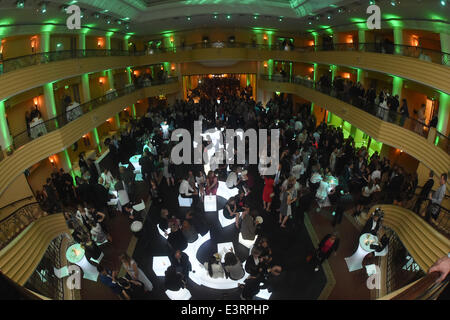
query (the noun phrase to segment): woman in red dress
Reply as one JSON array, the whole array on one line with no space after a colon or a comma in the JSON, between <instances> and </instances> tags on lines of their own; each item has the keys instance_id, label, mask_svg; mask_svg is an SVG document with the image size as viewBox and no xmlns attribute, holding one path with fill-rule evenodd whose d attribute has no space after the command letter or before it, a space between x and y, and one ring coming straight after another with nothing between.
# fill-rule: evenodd
<instances>
[{"instance_id":1,"label":"woman in red dress","mask_svg":"<svg viewBox=\"0 0 450 320\"><path fill-rule=\"evenodd\" d=\"M216 194L218 187L218 179L216 175L215 175L213 171L209 171L208 174L206 181L206 186L205 191L206 195L216 195Z\"/></svg>"},{"instance_id":2,"label":"woman in red dress","mask_svg":"<svg viewBox=\"0 0 450 320\"><path fill-rule=\"evenodd\" d=\"M263 204L264 210L270 212L270 208L273 196L274 196L274 176L265 176L264 179L265 183L263 191Z\"/></svg>"}]
</instances>

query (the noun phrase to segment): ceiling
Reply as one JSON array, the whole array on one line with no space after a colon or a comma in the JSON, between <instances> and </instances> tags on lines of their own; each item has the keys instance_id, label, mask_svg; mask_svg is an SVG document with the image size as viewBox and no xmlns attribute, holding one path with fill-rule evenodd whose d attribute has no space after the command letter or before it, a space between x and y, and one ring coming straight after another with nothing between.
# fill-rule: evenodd
<instances>
[{"instance_id":1,"label":"ceiling","mask_svg":"<svg viewBox=\"0 0 450 320\"><path fill-rule=\"evenodd\" d=\"M366 12L370 0L50 0L25 0L24 8L16 8L17 0L1 0L0 5L0 35L25 32L37 24L51 24L50 31L65 32L65 21L68 16L64 11L64 6L75 4L82 8L84 15L81 22L83 26L99 32L110 31L120 34L150 35L165 32L209 27L240 28L257 27L289 32L302 33L324 30L347 30L365 26L365 21L368 16ZM398 26L414 29L422 29L437 32L448 32L449 28L450 4L448 0L443 1L445 6L441 4L441 0L375 0L376 4L380 6L383 20L382 27L387 28ZM43 3L45 3L46 12L42 14Z\"/></svg>"}]
</instances>

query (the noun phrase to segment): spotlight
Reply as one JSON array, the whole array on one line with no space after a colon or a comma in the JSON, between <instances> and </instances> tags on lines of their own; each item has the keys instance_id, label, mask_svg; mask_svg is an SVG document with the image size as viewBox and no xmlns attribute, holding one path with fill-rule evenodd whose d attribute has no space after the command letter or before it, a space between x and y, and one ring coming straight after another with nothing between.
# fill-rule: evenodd
<instances>
[{"instance_id":1,"label":"spotlight","mask_svg":"<svg viewBox=\"0 0 450 320\"><path fill-rule=\"evenodd\" d=\"M327 17L328 20L331 20L331 16L330 13Z\"/></svg>"},{"instance_id":2,"label":"spotlight","mask_svg":"<svg viewBox=\"0 0 450 320\"><path fill-rule=\"evenodd\" d=\"M105 20L107 24L111 24L111 17L107 16L106 18L105 16Z\"/></svg>"},{"instance_id":3,"label":"spotlight","mask_svg":"<svg viewBox=\"0 0 450 320\"><path fill-rule=\"evenodd\" d=\"M86 10L84 9L80 9L80 18L84 18Z\"/></svg>"},{"instance_id":4,"label":"spotlight","mask_svg":"<svg viewBox=\"0 0 450 320\"><path fill-rule=\"evenodd\" d=\"M101 15L97 12L95 12L91 15L95 18L98 19L100 16Z\"/></svg>"},{"instance_id":5,"label":"spotlight","mask_svg":"<svg viewBox=\"0 0 450 320\"><path fill-rule=\"evenodd\" d=\"M215 13L213 16L214 19L217 19L218 17Z\"/></svg>"},{"instance_id":6,"label":"spotlight","mask_svg":"<svg viewBox=\"0 0 450 320\"><path fill-rule=\"evenodd\" d=\"M231 15L227 15L226 17L228 20L231 19Z\"/></svg>"},{"instance_id":7,"label":"spotlight","mask_svg":"<svg viewBox=\"0 0 450 320\"><path fill-rule=\"evenodd\" d=\"M125 29L127 29L127 31L130 27L129 23L125 23Z\"/></svg>"},{"instance_id":8,"label":"spotlight","mask_svg":"<svg viewBox=\"0 0 450 320\"><path fill-rule=\"evenodd\" d=\"M320 14L319 16L318 14L315 18L317 21L321 18Z\"/></svg>"},{"instance_id":9,"label":"spotlight","mask_svg":"<svg viewBox=\"0 0 450 320\"><path fill-rule=\"evenodd\" d=\"M25 0L18 0L16 3L16 7L19 8L24 8L25 4Z\"/></svg>"},{"instance_id":10,"label":"spotlight","mask_svg":"<svg viewBox=\"0 0 450 320\"><path fill-rule=\"evenodd\" d=\"M191 19L191 17L187 17L187 20L190 21Z\"/></svg>"},{"instance_id":11,"label":"spotlight","mask_svg":"<svg viewBox=\"0 0 450 320\"><path fill-rule=\"evenodd\" d=\"M396 6L397 5L397 1L394 0L389 3L393 6Z\"/></svg>"},{"instance_id":12,"label":"spotlight","mask_svg":"<svg viewBox=\"0 0 450 320\"><path fill-rule=\"evenodd\" d=\"M338 13L345 13L346 9L343 7L342 7L338 9Z\"/></svg>"},{"instance_id":13,"label":"spotlight","mask_svg":"<svg viewBox=\"0 0 450 320\"><path fill-rule=\"evenodd\" d=\"M254 15L254 20L257 20L258 18L258 16L256 15Z\"/></svg>"},{"instance_id":14,"label":"spotlight","mask_svg":"<svg viewBox=\"0 0 450 320\"><path fill-rule=\"evenodd\" d=\"M64 5L60 6L60 11L64 13L66 13L66 9L68 8L68 5Z\"/></svg>"},{"instance_id":15,"label":"spotlight","mask_svg":"<svg viewBox=\"0 0 450 320\"><path fill-rule=\"evenodd\" d=\"M283 17L279 17L279 21L282 22L283 21Z\"/></svg>"},{"instance_id":16,"label":"spotlight","mask_svg":"<svg viewBox=\"0 0 450 320\"><path fill-rule=\"evenodd\" d=\"M441 0L440 2L442 6L446 6L446 0Z\"/></svg>"},{"instance_id":17,"label":"spotlight","mask_svg":"<svg viewBox=\"0 0 450 320\"><path fill-rule=\"evenodd\" d=\"M118 19L115 21L118 25L121 25L122 24L122 20Z\"/></svg>"},{"instance_id":18,"label":"spotlight","mask_svg":"<svg viewBox=\"0 0 450 320\"><path fill-rule=\"evenodd\" d=\"M371 5L375 5L375 0L370 0L369 3Z\"/></svg>"},{"instance_id":19,"label":"spotlight","mask_svg":"<svg viewBox=\"0 0 450 320\"><path fill-rule=\"evenodd\" d=\"M41 2L39 5L39 9L40 13L44 13L42 14L46 13L47 9L46 4L45 2Z\"/></svg>"}]
</instances>

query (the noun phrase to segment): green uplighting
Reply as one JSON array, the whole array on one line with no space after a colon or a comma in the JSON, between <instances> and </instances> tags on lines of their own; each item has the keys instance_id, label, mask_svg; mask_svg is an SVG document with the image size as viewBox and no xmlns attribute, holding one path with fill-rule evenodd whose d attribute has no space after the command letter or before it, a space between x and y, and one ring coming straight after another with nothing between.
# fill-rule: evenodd
<instances>
[{"instance_id":1,"label":"green uplighting","mask_svg":"<svg viewBox=\"0 0 450 320\"><path fill-rule=\"evenodd\" d=\"M385 14L384 16L383 14L383 19L388 20L389 25L393 27L403 27L403 21L397 21L403 19L399 16L394 15L390 14Z\"/></svg>"}]
</instances>

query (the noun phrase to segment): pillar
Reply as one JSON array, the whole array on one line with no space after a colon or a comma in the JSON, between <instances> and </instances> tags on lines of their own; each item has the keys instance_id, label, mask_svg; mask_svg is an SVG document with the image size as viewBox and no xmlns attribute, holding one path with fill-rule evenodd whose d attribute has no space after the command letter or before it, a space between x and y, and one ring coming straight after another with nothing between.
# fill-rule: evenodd
<instances>
[{"instance_id":1,"label":"pillar","mask_svg":"<svg viewBox=\"0 0 450 320\"><path fill-rule=\"evenodd\" d=\"M8 149L12 144L12 139L10 134L9 127L7 121L6 114L5 105L4 101L0 101L0 146L2 150L3 151Z\"/></svg>"},{"instance_id":2,"label":"pillar","mask_svg":"<svg viewBox=\"0 0 450 320\"><path fill-rule=\"evenodd\" d=\"M364 51L364 44L366 41L366 36L365 38L366 32L365 30L358 30L358 41L359 51Z\"/></svg>"},{"instance_id":3,"label":"pillar","mask_svg":"<svg viewBox=\"0 0 450 320\"><path fill-rule=\"evenodd\" d=\"M337 68L337 66L336 65L332 65L330 66L331 70L331 74L332 72L331 76L332 76L331 80L333 83L336 74Z\"/></svg>"},{"instance_id":4,"label":"pillar","mask_svg":"<svg viewBox=\"0 0 450 320\"><path fill-rule=\"evenodd\" d=\"M0 74L4 73L3 72L3 65L4 64L0 63ZM2 34L0 34L0 48L2 45ZM3 56L1 52L0 55L0 60L3 60Z\"/></svg>"},{"instance_id":5,"label":"pillar","mask_svg":"<svg viewBox=\"0 0 450 320\"><path fill-rule=\"evenodd\" d=\"M41 33L40 42L40 52L49 52L50 50L50 33L48 32L43 32Z\"/></svg>"},{"instance_id":6,"label":"pillar","mask_svg":"<svg viewBox=\"0 0 450 320\"><path fill-rule=\"evenodd\" d=\"M358 68L357 71L357 82L360 82L364 87L365 85L364 71L363 70Z\"/></svg>"},{"instance_id":7,"label":"pillar","mask_svg":"<svg viewBox=\"0 0 450 320\"><path fill-rule=\"evenodd\" d=\"M44 92L45 110L45 114L47 115L47 119L51 119L56 117L57 115L56 107L54 98L53 83L47 83L43 85ZM58 127L58 123L56 120L55 123L56 127Z\"/></svg>"},{"instance_id":8,"label":"pillar","mask_svg":"<svg viewBox=\"0 0 450 320\"><path fill-rule=\"evenodd\" d=\"M450 51L450 34L446 33L441 33L440 36L441 48L441 52L445 52L449 53ZM447 57L443 56L442 57L442 64L445 65L450 65L450 62L447 54Z\"/></svg>"},{"instance_id":9,"label":"pillar","mask_svg":"<svg viewBox=\"0 0 450 320\"><path fill-rule=\"evenodd\" d=\"M81 81L83 97L82 103L85 103L91 100L89 82L89 74L86 73L81 75Z\"/></svg>"},{"instance_id":10,"label":"pillar","mask_svg":"<svg viewBox=\"0 0 450 320\"><path fill-rule=\"evenodd\" d=\"M399 77L393 76L393 83L392 92L392 96L398 95L399 97L399 102L401 101L402 97L402 91L403 83L403 79Z\"/></svg>"},{"instance_id":11,"label":"pillar","mask_svg":"<svg viewBox=\"0 0 450 320\"><path fill-rule=\"evenodd\" d=\"M446 136L448 131L449 116L450 110L450 102L449 95L442 92L440 92L439 103L438 121L437 130L440 133Z\"/></svg>"},{"instance_id":12,"label":"pillar","mask_svg":"<svg viewBox=\"0 0 450 320\"><path fill-rule=\"evenodd\" d=\"M394 45L396 45L394 49L394 53L397 54L402 54L402 49L401 45L403 45L403 29L397 27L393 29L394 35ZM400 46L397 46L398 45Z\"/></svg>"},{"instance_id":13,"label":"pillar","mask_svg":"<svg viewBox=\"0 0 450 320\"><path fill-rule=\"evenodd\" d=\"M112 69L108 70L107 71L108 81L110 88L110 89L114 89L114 79ZM105 42L106 50L111 50L111 37L108 33L105 38Z\"/></svg>"}]
</instances>

